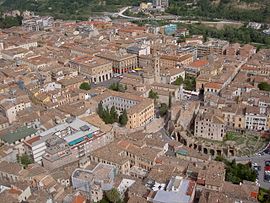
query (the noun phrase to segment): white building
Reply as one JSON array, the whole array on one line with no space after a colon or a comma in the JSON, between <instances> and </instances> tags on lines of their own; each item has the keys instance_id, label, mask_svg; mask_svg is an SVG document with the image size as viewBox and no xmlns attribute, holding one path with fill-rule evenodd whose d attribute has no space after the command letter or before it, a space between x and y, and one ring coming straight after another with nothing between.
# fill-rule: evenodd
<instances>
[{"instance_id":1,"label":"white building","mask_svg":"<svg viewBox=\"0 0 270 203\"><path fill-rule=\"evenodd\" d=\"M42 162L42 157L45 153L46 148L46 144L45 141L39 136L37 136L32 138L28 140L27 140L24 142L25 146L25 150L27 154L28 154L32 157L33 161L38 163L41 164Z\"/></svg>"}]
</instances>

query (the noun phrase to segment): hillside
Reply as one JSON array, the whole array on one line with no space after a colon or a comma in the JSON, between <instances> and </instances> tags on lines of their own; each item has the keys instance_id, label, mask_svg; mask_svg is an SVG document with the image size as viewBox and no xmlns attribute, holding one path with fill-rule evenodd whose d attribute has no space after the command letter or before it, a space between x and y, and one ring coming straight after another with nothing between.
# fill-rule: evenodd
<instances>
[{"instance_id":1,"label":"hillside","mask_svg":"<svg viewBox=\"0 0 270 203\"><path fill-rule=\"evenodd\" d=\"M170 6L167 10L168 13L174 14L186 17L203 18L211 19L220 18L234 20L249 21L266 22L270 23L270 0L196 0L169 0ZM120 7L128 5L138 5L142 1L136 0L0 0L2 3L0 6L0 11L10 10L14 9L35 11L40 14L47 15L47 14L52 15L57 18L68 19L84 19L98 12L115 11Z\"/></svg>"},{"instance_id":2,"label":"hillside","mask_svg":"<svg viewBox=\"0 0 270 203\"><path fill-rule=\"evenodd\" d=\"M20 10L30 10L40 14L46 15L47 14L52 15L57 18L68 19L84 19L88 17L96 12L116 11L120 7L127 5L132 5L138 3L137 0L1 0L4 2L0 6L1 11L17 9Z\"/></svg>"},{"instance_id":3,"label":"hillside","mask_svg":"<svg viewBox=\"0 0 270 203\"><path fill-rule=\"evenodd\" d=\"M188 16L208 18L213 18L211 19L219 18L235 20L245 21L270 22L270 0L197 0L197 3L190 4L194 1L188 0L171 0L170 6L167 10L167 12L178 15L184 16Z\"/></svg>"}]
</instances>

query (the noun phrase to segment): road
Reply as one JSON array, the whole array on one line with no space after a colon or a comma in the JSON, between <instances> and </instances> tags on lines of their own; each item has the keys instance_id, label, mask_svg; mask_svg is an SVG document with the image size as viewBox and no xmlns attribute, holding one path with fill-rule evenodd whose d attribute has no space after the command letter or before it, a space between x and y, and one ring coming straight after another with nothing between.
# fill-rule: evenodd
<instances>
[{"instance_id":1,"label":"road","mask_svg":"<svg viewBox=\"0 0 270 203\"><path fill-rule=\"evenodd\" d=\"M114 14L120 17L134 20L141 20L142 18L135 17L129 16L124 15L123 13L132 7L125 7L123 8L117 13Z\"/></svg>"},{"instance_id":2,"label":"road","mask_svg":"<svg viewBox=\"0 0 270 203\"><path fill-rule=\"evenodd\" d=\"M239 21L232 21L220 19L218 19L215 21L207 21L189 20L181 20L179 19L183 17L182 16L170 15L153 17L143 18L135 17L131 16L127 16L123 14L126 11L132 7L130 6L129 6L121 9L120 10L118 13L114 13L113 15L128 19L135 20L171 20L172 23L182 23L195 24L199 23L206 24L213 24L213 23L217 24L221 24L225 25L227 24L232 25L243 25L243 23Z\"/></svg>"}]
</instances>

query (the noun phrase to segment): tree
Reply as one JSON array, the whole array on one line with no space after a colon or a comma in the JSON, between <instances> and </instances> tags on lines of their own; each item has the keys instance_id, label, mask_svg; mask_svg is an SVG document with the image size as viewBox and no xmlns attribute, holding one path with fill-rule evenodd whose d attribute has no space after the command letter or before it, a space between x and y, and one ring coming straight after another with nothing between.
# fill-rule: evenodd
<instances>
[{"instance_id":1,"label":"tree","mask_svg":"<svg viewBox=\"0 0 270 203\"><path fill-rule=\"evenodd\" d=\"M151 89L149 92L148 97L155 100L155 101L159 98L157 92L155 92Z\"/></svg>"},{"instance_id":2,"label":"tree","mask_svg":"<svg viewBox=\"0 0 270 203\"><path fill-rule=\"evenodd\" d=\"M168 110L168 107L166 103L161 103L161 105L159 109L160 116L162 117L166 115Z\"/></svg>"},{"instance_id":3,"label":"tree","mask_svg":"<svg viewBox=\"0 0 270 203\"><path fill-rule=\"evenodd\" d=\"M91 89L91 85L87 82L83 82L80 86L79 88L85 90L90 90Z\"/></svg>"},{"instance_id":4,"label":"tree","mask_svg":"<svg viewBox=\"0 0 270 203\"><path fill-rule=\"evenodd\" d=\"M169 94L169 99L168 104L169 110L171 108L172 102L172 97L170 92Z\"/></svg>"},{"instance_id":5,"label":"tree","mask_svg":"<svg viewBox=\"0 0 270 203\"><path fill-rule=\"evenodd\" d=\"M266 82L262 82L258 84L258 88L261 90L266 91L270 91L270 84L269 84Z\"/></svg>"},{"instance_id":6,"label":"tree","mask_svg":"<svg viewBox=\"0 0 270 203\"><path fill-rule=\"evenodd\" d=\"M124 85L119 84L119 82L115 83L113 83L109 86L109 90L110 89L114 91L124 92L125 91L125 87L122 86Z\"/></svg>"},{"instance_id":7,"label":"tree","mask_svg":"<svg viewBox=\"0 0 270 203\"><path fill-rule=\"evenodd\" d=\"M110 201L108 202L116 203L120 201L121 199L120 200L120 195L118 191L116 190L118 189L112 188L114 189L105 192L105 197Z\"/></svg>"},{"instance_id":8,"label":"tree","mask_svg":"<svg viewBox=\"0 0 270 203\"><path fill-rule=\"evenodd\" d=\"M112 106L110 110L110 116L112 117L112 121L115 122L119 121L118 120L118 114L115 108L115 106Z\"/></svg>"},{"instance_id":9,"label":"tree","mask_svg":"<svg viewBox=\"0 0 270 203\"><path fill-rule=\"evenodd\" d=\"M250 181L254 182L256 179L256 172L251 168L249 164L243 164L239 163L237 164L234 159L231 162L220 156L216 158L216 161L222 161L226 166L226 173L225 177L226 181L229 181L235 184L238 184L244 180Z\"/></svg>"},{"instance_id":10,"label":"tree","mask_svg":"<svg viewBox=\"0 0 270 203\"><path fill-rule=\"evenodd\" d=\"M97 112L100 118L102 118L104 113L104 110L101 102L99 102Z\"/></svg>"},{"instance_id":11,"label":"tree","mask_svg":"<svg viewBox=\"0 0 270 203\"><path fill-rule=\"evenodd\" d=\"M121 126L125 126L127 124L128 120L127 112L125 109L119 117L119 122Z\"/></svg>"},{"instance_id":12,"label":"tree","mask_svg":"<svg viewBox=\"0 0 270 203\"><path fill-rule=\"evenodd\" d=\"M179 85L183 84L184 81L182 77L180 76L172 83L175 85Z\"/></svg>"},{"instance_id":13,"label":"tree","mask_svg":"<svg viewBox=\"0 0 270 203\"><path fill-rule=\"evenodd\" d=\"M22 154L22 155L18 157L18 162L24 166L24 168L28 166L28 165L33 163L33 160L26 154Z\"/></svg>"}]
</instances>

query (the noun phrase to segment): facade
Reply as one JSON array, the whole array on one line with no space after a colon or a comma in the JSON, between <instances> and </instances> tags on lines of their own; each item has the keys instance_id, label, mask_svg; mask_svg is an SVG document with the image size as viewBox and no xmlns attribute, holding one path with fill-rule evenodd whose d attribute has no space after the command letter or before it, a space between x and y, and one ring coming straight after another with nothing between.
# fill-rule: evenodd
<instances>
[{"instance_id":1,"label":"facade","mask_svg":"<svg viewBox=\"0 0 270 203\"><path fill-rule=\"evenodd\" d=\"M70 65L72 68L76 68L80 74L85 75L90 81L94 83L98 83L111 79L113 75L112 62L109 61L101 58L96 58L85 56L83 57L78 57L75 59L70 61Z\"/></svg>"},{"instance_id":2,"label":"facade","mask_svg":"<svg viewBox=\"0 0 270 203\"><path fill-rule=\"evenodd\" d=\"M215 39L211 39L211 40L203 44L199 45L198 44L197 51L198 57L202 57L207 56L211 54L218 54L222 55L225 54L227 47L228 49L229 43L228 41L219 40Z\"/></svg>"},{"instance_id":3,"label":"facade","mask_svg":"<svg viewBox=\"0 0 270 203\"><path fill-rule=\"evenodd\" d=\"M113 72L116 73L121 74L126 73L131 70L132 70L138 66L137 57L137 55L136 54L120 53L108 53L104 54L98 54L97 56L101 58L105 59L112 62L112 64Z\"/></svg>"},{"instance_id":4,"label":"facade","mask_svg":"<svg viewBox=\"0 0 270 203\"><path fill-rule=\"evenodd\" d=\"M268 122L269 116L269 112L267 115L267 112L261 112L259 107L252 106L248 106L246 109L245 116L245 128L251 130L268 130L269 128Z\"/></svg>"},{"instance_id":5,"label":"facade","mask_svg":"<svg viewBox=\"0 0 270 203\"><path fill-rule=\"evenodd\" d=\"M194 134L196 137L200 137L213 140L222 141L226 134L225 129L225 121L224 121L221 113L217 110L211 109L206 109L208 110L201 109L196 117L195 121L195 125Z\"/></svg>"},{"instance_id":6,"label":"facade","mask_svg":"<svg viewBox=\"0 0 270 203\"><path fill-rule=\"evenodd\" d=\"M180 56L176 56L172 55L173 56L166 55L162 55L160 58L160 66L166 68L174 68L178 66L184 66L189 64L193 62L193 56L189 54L185 54L187 55Z\"/></svg>"},{"instance_id":7,"label":"facade","mask_svg":"<svg viewBox=\"0 0 270 203\"><path fill-rule=\"evenodd\" d=\"M26 98L20 98L22 99L16 98L7 100L4 102L0 104L0 109L5 113L7 118L8 118L9 123L12 123L16 121L17 119L17 113L27 108L30 108L31 106L31 102L28 98L24 97Z\"/></svg>"},{"instance_id":8,"label":"facade","mask_svg":"<svg viewBox=\"0 0 270 203\"><path fill-rule=\"evenodd\" d=\"M37 136L25 141L24 142L25 150L28 155L30 155L34 162L36 162L40 164L42 163L42 157L45 153L46 147L47 149L46 144L44 140L42 140L40 136Z\"/></svg>"}]
</instances>

